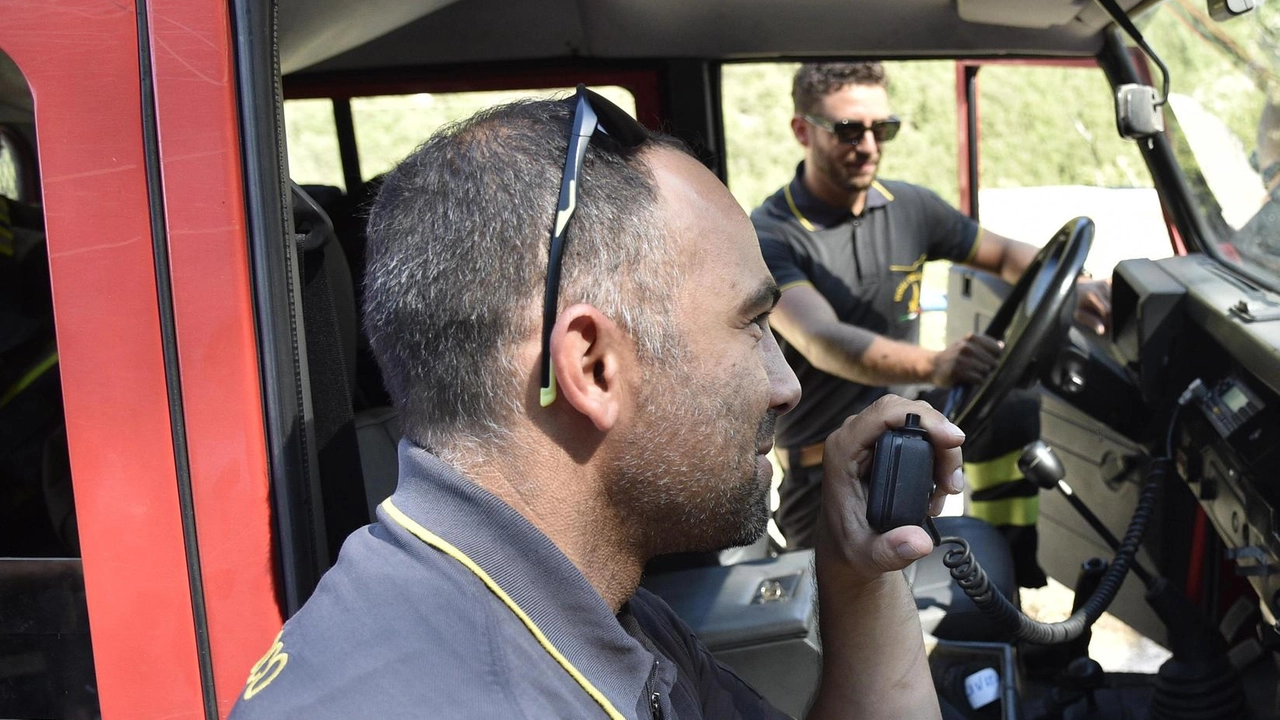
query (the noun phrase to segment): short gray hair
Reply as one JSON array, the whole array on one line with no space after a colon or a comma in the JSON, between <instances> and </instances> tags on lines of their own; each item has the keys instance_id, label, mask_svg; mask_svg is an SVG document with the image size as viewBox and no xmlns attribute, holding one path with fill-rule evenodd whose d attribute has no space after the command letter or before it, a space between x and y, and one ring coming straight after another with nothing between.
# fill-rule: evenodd
<instances>
[{"instance_id":1,"label":"short gray hair","mask_svg":"<svg viewBox=\"0 0 1280 720\"><path fill-rule=\"evenodd\" d=\"M406 437L440 454L504 437L511 419L520 413L530 377L515 365L516 347L539 328L551 233L573 109L562 101L519 101L489 109L434 135L386 176L370 212L364 297L364 325ZM642 358L662 362L681 346L672 330L673 297L682 280L675 252L657 211L658 187L643 154L652 147L681 147L675 139L653 133L639 149L624 149L597 134L589 146L582 172L577 209L567 231L559 300L561 309L577 302L590 303L630 333Z\"/></svg>"}]
</instances>

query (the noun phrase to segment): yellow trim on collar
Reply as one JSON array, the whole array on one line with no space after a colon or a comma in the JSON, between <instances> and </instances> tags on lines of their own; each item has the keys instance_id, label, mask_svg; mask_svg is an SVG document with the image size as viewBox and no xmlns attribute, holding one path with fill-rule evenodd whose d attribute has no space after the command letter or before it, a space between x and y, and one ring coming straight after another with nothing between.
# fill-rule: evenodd
<instances>
[{"instance_id":1,"label":"yellow trim on collar","mask_svg":"<svg viewBox=\"0 0 1280 720\"><path fill-rule=\"evenodd\" d=\"M877 180L873 180L872 185L877 190L890 202L894 201L894 195L889 191Z\"/></svg>"},{"instance_id":2,"label":"yellow trim on collar","mask_svg":"<svg viewBox=\"0 0 1280 720\"><path fill-rule=\"evenodd\" d=\"M801 212L795 202L791 193L789 183L783 187L785 198L792 213L802 227L811 232L815 232L816 228Z\"/></svg>"},{"instance_id":3,"label":"yellow trim on collar","mask_svg":"<svg viewBox=\"0 0 1280 720\"><path fill-rule=\"evenodd\" d=\"M456 560L480 579L491 592L500 599L525 626L543 648L601 707L612 720L626 720L611 703L551 642L534 622L491 577L462 551L425 528L399 510L388 498L381 503L382 509L397 523L424 542Z\"/></svg>"}]
</instances>

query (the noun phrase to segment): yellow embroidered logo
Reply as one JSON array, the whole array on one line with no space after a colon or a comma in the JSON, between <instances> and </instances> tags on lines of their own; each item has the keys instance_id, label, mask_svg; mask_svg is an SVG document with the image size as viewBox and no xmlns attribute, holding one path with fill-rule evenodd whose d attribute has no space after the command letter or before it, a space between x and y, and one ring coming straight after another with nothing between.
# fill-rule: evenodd
<instances>
[{"instance_id":1,"label":"yellow embroidered logo","mask_svg":"<svg viewBox=\"0 0 1280 720\"><path fill-rule=\"evenodd\" d=\"M271 648L252 668L242 698L247 701L270 684L280 673L288 662L288 654L283 652L283 645L281 641L282 631L276 637Z\"/></svg>"},{"instance_id":2,"label":"yellow embroidered logo","mask_svg":"<svg viewBox=\"0 0 1280 720\"><path fill-rule=\"evenodd\" d=\"M910 320L918 316L920 312L920 303L921 283L923 275L922 268L927 259L926 255L922 255L911 265L890 265L890 271L907 273L895 290L894 297L894 302L901 302L909 295L907 313L899 318L899 322Z\"/></svg>"}]
</instances>

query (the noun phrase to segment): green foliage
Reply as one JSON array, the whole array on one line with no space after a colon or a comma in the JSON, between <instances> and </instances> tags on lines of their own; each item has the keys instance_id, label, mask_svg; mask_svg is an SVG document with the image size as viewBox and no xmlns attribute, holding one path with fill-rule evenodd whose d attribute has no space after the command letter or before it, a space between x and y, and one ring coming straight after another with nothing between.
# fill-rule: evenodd
<instances>
[{"instance_id":1,"label":"green foliage","mask_svg":"<svg viewBox=\"0 0 1280 720\"><path fill-rule=\"evenodd\" d=\"M367 180L390 169L436 131L449 124L469 117L482 109L524 98L563 97L572 92L572 88L509 91L364 97L351 99L351 109L363 179ZM331 106L329 100L292 100L285 103L286 128L289 148L290 175L299 182L344 186ZM592 88L623 109L635 114L635 100L624 88L607 86Z\"/></svg>"},{"instance_id":2,"label":"green foliage","mask_svg":"<svg viewBox=\"0 0 1280 720\"><path fill-rule=\"evenodd\" d=\"M980 175L982 186L995 188L1067 185L1089 185L1103 187L1151 187L1150 176L1134 142L1120 138L1115 127L1113 94L1105 77L1097 67L1063 67L1012 65L988 65L978 72L981 144Z\"/></svg>"}]
</instances>

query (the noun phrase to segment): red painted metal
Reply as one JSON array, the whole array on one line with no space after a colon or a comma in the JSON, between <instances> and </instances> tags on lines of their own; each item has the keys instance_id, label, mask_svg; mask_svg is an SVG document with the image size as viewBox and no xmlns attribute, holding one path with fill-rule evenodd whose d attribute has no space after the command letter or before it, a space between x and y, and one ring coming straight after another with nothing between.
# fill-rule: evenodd
<instances>
[{"instance_id":1,"label":"red painted metal","mask_svg":"<svg viewBox=\"0 0 1280 720\"><path fill-rule=\"evenodd\" d=\"M144 160L135 9L131 1L104 3L95 0L7 3L0 29L0 47L20 66L33 90L67 430L101 709L106 718L196 718L203 714L163 363Z\"/></svg>"},{"instance_id":2,"label":"red painted metal","mask_svg":"<svg viewBox=\"0 0 1280 720\"><path fill-rule=\"evenodd\" d=\"M1187 564L1187 576L1185 588L1186 596L1199 605L1203 598L1203 585L1205 566L1205 548L1207 541L1207 517L1202 507L1196 507L1190 550L1190 554Z\"/></svg>"},{"instance_id":3,"label":"red painted metal","mask_svg":"<svg viewBox=\"0 0 1280 720\"><path fill-rule=\"evenodd\" d=\"M955 86L956 96L957 140L957 165L959 176L959 185L960 207L966 212L972 212L972 193L976 192L975 178L971 177L969 158L970 149L969 134L969 103L966 82L966 65L959 60L955 64L956 82ZM972 148L973 152L977 153L977 148Z\"/></svg>"},{"instance_id":4,"label":"red painted metal","mask_svg":"<svg viewBox=\"0 0 1280 720\"><path fill-rule=\"evenodd\" d=\"M191 475L210 641L220 713L227 714L243 686L250 668L269 646L283 620L274 589L268 466L248 255L230 18L226 3L152 0L148 4L175 319Z\"/></svg>"}]
</instances>

